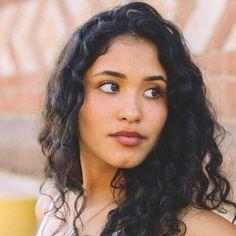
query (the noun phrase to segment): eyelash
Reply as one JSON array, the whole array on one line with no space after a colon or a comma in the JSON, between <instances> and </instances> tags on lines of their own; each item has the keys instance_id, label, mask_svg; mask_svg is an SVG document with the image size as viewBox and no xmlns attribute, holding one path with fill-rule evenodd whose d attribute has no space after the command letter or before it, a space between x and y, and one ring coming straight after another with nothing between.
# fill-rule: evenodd
<instances>
[{"instance_id":1,"label":"eyelash","mask_svg":"<svg viewBox=\"0 0 236 236\"><path fill-rule=\"evenodd\" d=\"M117 86L119 89L119 86L116 82L107 80L108 81L102 81L104 82L100 83L99 88L100 88L104 85L112 84L113 85ZM114 92L116 92L115 90ZM112 93L111 91L110 93ZM109 93L109 92L108 91L108 93Z\"/></svg>"},{"instance_id":2,"label":"eyelash","mask_svg":"<svg viewBox=\"0 0 236 236\"><path fill-rule=\"evenodd\" d=\"M156 97L152 97L146 96L151 99L156 99L160 97L164 92L163 89L158 86L156 87L152 87L146 90L145 91L145 92L151 89L154 90L154 89L157 90L158 94L158 96ZM116 86L118 87L117 91L119 88L119 87L118 83L117 83L113 81L108 80L106 81L102 81L104 82L100 83L99 88L100 88L105 85L111 84ZM118 91L108 92L104 91L107 93L108 93L112 94L117 92ZM105 90L100 89L103 91Z\"/></svg>"}]
</instances>

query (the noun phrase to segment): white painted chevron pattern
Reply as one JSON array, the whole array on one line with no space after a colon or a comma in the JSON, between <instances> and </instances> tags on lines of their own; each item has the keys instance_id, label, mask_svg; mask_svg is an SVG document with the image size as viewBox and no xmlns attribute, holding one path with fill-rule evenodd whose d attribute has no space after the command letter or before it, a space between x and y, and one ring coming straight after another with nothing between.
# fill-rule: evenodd
<instances>
[{"instance_id":1,"label":"white painted chevron pattern","mask_svg":"<svg viewBox=\"0 0 236 236\"><path fill-rule=\"evenodd\" d=\"M52 67L53 63L65 40L74 29L92 14L100 8L107 8L118 3L131 2L127 0L34 0L29 1L18 1L3 5L0 9L0 80L16 74L36 74L40 71L44 71ZM236 0L195 0L195 6L192 13L186 20L183 31L190 47L195 54L203 54L211 41L223 14L225 14L226 8L229 2ZM147 0L146 2L151 3L170 19L174 20L178 14L176 4L181 4L181 0L161 0L157 2L156 0ZM236 22L227 36L222 49L226 52L236 51Z\"/></svg>"},{"instance_id":2,"label":"white painted chevron pattern","mask_svg":"<svg viewBox=\"0 0 236 236\"><path fill-rule=\"evenodd\" d=\"M9 75L13 75L17 72L16 71L14 63L9 47L10 36L11 32L10 32L12 21L13 23L14 15L16 14L17 8L13 5L12 4L0 9L0 76L4 77Z\"/></svg>"},{"instance_id":3,"label":"white painted chevron pattern","mask_svg":"<svg viewBox=\"0 0 236 236\"><path fill-rule=\"evenodd\" d=\"M42 62L41 62L44 66L49 67L53 64L59 49L62 45L63 39L65 37L66 33L66 28L67 28L65 19L64 18L63 14L60 10L58 3L57 5L58 0L52 0L47 3L43 5L43 9L41 17L40 22L38 25L38 29L35 32L36 35L35 40L40 51Z\"/></svg>"},{"instance_id":4,"label":"white painted chevron pattern","mask_svg":"<svg viewBox=\"0 0 236 236\"><path fill-rule=\"evenodd\" d=\"M187 23L185 28L184 29L184 34L193 53L199 54L203 53L214 31L217 26L217 24L227 4L228 0L207 0L209 1L201 0L197 0L196 3L196 7L193 13Z\"/></svg>"},{"instance_id":5,"label":"white painted chevron pattern","mask_svg":"<svg viewBox=\"0 0 236 236\"><path fill-rule=\"evenodd\" d=\"M32 47L32 32L34 25L34 19L37 12L37 10L39 6L39 1L31 1L27 2L23 2L18 9L18 16L14 26L13 32L11 34L11 41L14 52L16 58L16 62L21 72L26 73L32 73L39 70L39 66Z\"/></svg>"},{"instance_id":6,"label":"white painted chevron pattern","mask_svg":"<svg viewBox=\"0 0 236 236\"><path fill-rule=\"evenodd\" d=\"M225 45L224 46L224 50L228 52L232 51L236 51L236 23L231 32L231 33L228 38ZM236 62L235 63L236 65Z\"/></svg>"}]
</instances>

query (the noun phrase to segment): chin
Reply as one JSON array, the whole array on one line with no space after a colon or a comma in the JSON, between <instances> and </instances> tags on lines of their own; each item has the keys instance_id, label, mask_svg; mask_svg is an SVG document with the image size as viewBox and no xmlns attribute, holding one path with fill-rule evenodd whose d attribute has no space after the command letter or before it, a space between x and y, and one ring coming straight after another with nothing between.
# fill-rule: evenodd
<instances>
[{"instance_id":1,"label":"chin","mask_svg":"<svg viewBox=\"0 0 236 236\"><path fill-rule=\"evenodd\" d=\"M114 164L114 166L116 166L118 168L127 169L131 169L136 167L140 165L143 161L138 161L140 162L136 161L138 162L133 162L129 160L123 160L122 162Z\"/></svg>"}]
</instances>

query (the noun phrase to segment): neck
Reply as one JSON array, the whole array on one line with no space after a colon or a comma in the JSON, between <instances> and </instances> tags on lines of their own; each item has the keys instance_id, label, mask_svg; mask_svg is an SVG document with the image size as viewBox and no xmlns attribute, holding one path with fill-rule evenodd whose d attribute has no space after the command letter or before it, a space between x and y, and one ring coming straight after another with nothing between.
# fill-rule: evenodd
<instances>
[{"instance_id":1,"label":"neck","mask_svg":"<svg viewBox=\"0 0 236 236\"><path fill-rule=\"evenodd\" d=\"M80 157L81 161L83 181L83 187L85 190L87 200L87 204L92 205L109 203L114 201L113 192L113 190L111 186L111 182L118 169L114 167L112 167L98 161L90 160L92 159L87 156L85 158L82 154Z\"/></svg>"}]
</instances>

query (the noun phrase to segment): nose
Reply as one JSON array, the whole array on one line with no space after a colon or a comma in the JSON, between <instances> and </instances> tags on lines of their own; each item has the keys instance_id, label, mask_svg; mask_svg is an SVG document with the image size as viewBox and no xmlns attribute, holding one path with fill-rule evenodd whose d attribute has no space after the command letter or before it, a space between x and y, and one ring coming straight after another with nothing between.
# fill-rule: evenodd
<instances>
[{"instance_id":1,"label":"nose","mask_svg":"<svg viewBox=\"0 0 236 236\"><path fill-rule=\"evenodd\" d=\"M142 111L142 107L140 98L137 95L133 94L127 94L120 100L121 104L118 115L118 119L127 121L129 123L137 123L141 121L143 117Z\"/></svg>"}]
</instances>

